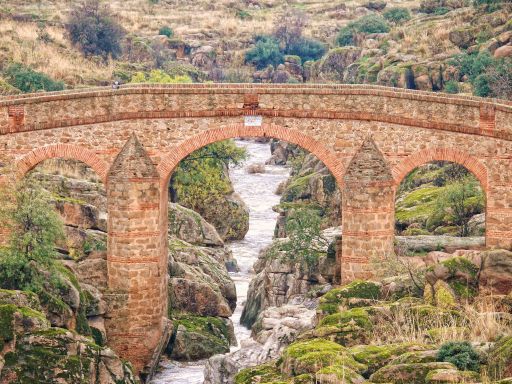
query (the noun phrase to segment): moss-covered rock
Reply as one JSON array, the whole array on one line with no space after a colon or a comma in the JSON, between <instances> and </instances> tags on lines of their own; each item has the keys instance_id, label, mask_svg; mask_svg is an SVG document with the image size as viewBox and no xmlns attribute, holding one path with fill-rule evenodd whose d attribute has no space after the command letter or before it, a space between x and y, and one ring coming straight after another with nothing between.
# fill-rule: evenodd
<instances>
[{"instance_id":1,"label":"moss-covered rock","mask_svg":"<svg viewBox=\"0 0 512 384\"><path fill-rule=\"evenodd\" d=\"M12 304L19 307L28 307L33 309L33 310L41 312L42 309L38 297L35 293L31 292L14 290L10 290L0 289L0 305L5 304Z\"/></svg>"},{"instance_id":2,"label":"moss-covered rock","mask_svg":"<svg viewBox=\"0 0 512 384\"><path fill-rule=\"evenodd\" d=\"M366 380L358 373L346 366L340 365L334 365L332 366L326 367L319 370L316 374L317 383L318 382L325 384L362 384Z\"/></svg>"},{"instance_id":3,"label":"moss-covered rock","mask_svg":"<svg viewBox=\"0 0 512 384\"><path fill-rule=\"evenodd\" d=\"M437 369L429 372L426 377L425 382L427 384L439 384L462 383L478 383L481 381L480 376L478 373L470 371L459 371L456 369Z\"/></svg>"},{"instance_id":4,"label":"moss-covered rock","mask_svg":"<svg viewBox=\"0 0 512 384\"><path fill-rule=\"evenodd\" d=\"M239 372L235 377L235 384L245 384L268 383L282 380L282 376L280 370L277 366L275 362L271 362L266 364L244 369Z\"/></svg>"},{"instance_id":5,"label":"moss-covered rock","mask_svg":"<svg viewBox=\"0 0 512 384\"><path fill-rule=\"evenodd\" d=\"M102 348L91 342L90 340L65 329L51 328L45 330L26 334L16 340L16 348L5 355L5 364L0 373L0 382L18 383L23 384L27 383L70 384L89 384L100 378L102 384L133 384L138 383L130 365L121 361L111 350Z\"/></svg>"},{"instance_id":6,"label":"moss-covered rock","mask_svg":"<svg viewBox=\"0 0 512 384\"><path fill-rule=\"evenodd\" d=\"M449 363L439 362L432 362L430 363L422 363L404 364L388 365L381 368L370 376L370 381L377 383L412 384L410 383L419 384L425 384L428 373L435 370L444 369L456 370L455 366Z\"/></svg>"},{"instance_id":7,"label":"moss-covered rock","mask_svg":"<svg viewBox=\"0 0 512 384\"><path fill-rule=\"evenodd\" d=\"M356 372L363 371L367 368L364 365L355 361L343 346L331 341L317 338L315 339L301 341L291 344L284 352L282 356L282 373L288 376L296 376L304 374L313 374L326 367L333 366L344 366Z\"/></svg>"},{"instance_id":8,"label":"moss-covered rock","mask_svg":"<svg viewBox=\"0 0 512 384\"><path fill-rule=\"evenodd\" d=\"M50 324L42 313L27 307L18 307L12 304L0 305L0 340L3 344L14 340L16 335L22 335L26 333L48 329Z\"/></svg>"},{"instance_id":9,"label":"moss-covered rock","mask_svg":"<svg viewBox=\"0 0 512 384\"><path fill-rule=\"evenodd\" d=\"M438 280L434 285L426 285L424 292L424 299L426 303L442 308L447 309L453 308L457 307L457 301L456 296L449 284L442 280Z\"/></svg>"},{"instance_id":10,"label":"moss-covered rock","mask_svg":"<svg viewBox=\"0 0 512 384\"><path fill-rule=\"evenodd\" d=\"M349 351L351 353L355 360L366 365L367 369L364 375L370 375L396 358L406 353L411 352L426 351L430 349L429 346L413 343L397 343L399 344L379 345L361 345L350 348Z\"/></svg>"},{"instance_id":11,"label":"moss-covered rock","mask_svg":"<svg viewBox=\"0 0 512 384\"><path fill-rule=\"evenodd\" d=\"M345 346L351 346L359 344L363 344L368 341L373 326L368 311L364 308L353 308L348 310L332 314L327 316L321 320L318 327L309 332L317 337L325 337Z\"/></svg>"},{"instance_id":12,"label":"moss-covered rock","mask_svg":"<svg viewBox=\"0 0 512 384\"><path fill-rule=\"evenodd\" d=\"M339 311L340 306L349 306L349 299L355 298L373 300L379 300L381 293L381 285L370 281L356 280L340 288L334 289L325 294L320 301L319 309L322 314L332 314Z\"/></svg>"},{"instance_id":13,"label":"moss-covered rock","mask_svg":"<svg viewBox=\"0 0 512 384\"><path fill-rule=\"evenodd\" d=\"M176 331L171 340L168 347L168 351L172 357L178 360L198 360L210 357L216 354L221 354L229 352L230 346L234 341L233 331L231 322L227 319L214 317L204 317L191 314L180 314L173 319Z\"/></svg>"}]
</instances>

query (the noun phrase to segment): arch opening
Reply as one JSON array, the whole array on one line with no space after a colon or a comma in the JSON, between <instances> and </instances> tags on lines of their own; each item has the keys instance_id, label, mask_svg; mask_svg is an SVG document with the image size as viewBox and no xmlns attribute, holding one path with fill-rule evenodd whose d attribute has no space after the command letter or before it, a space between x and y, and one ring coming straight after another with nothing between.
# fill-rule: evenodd
<instances>
[{"instance_id":1,"label":"arch opening","mask_svg":"<svg viewBox=\"0 0 512 384\"><path fill-rule=\"evenodd\" d=\"M482 184L481 174L474 174L464 163L442 160L434 160L415 167L405 175L397 186L395 198L395 229L397 248L400 254L405 253L422 253L432 251L446 251L451 252L457 249L480 249L485 247L486 201L486 186Z\"/></svg>"},{"instance_id":2,"label":"arch opening","mask_svg":"<svg viewBox=\"0 0 512 384\"><path fill-rule=\"evenodd\" d=\"M303 146L277 139L272 139L262 131L251 131L241 138L241 130L231 131L234 136L218 140L204 141L189 148L188 153L172 170L165 187L167 195L162 203L167 207L169 234L170 281L169 286L169 313L173 320L187 328L170 339L177 345L184 345L178 341L186 338L185 332L193 332L191 319L204 318L208 315L210 320L196 320L196 324L205 321L215 324L214 318L233 321L237 335L242 327L238 322L250 327L265 305L281 306L288 300L294 290L298 290L299 281L290 283L279 296L273 298L273 304L257 302L259 293L255 290L249 291L248 304L242 312L243 292L248 289L249 282L254 276L249 272L255 260L259 263L258 270L265 276L272 275L267 271L266 258L258 258L258 250L266 245L270 245L273 237L283 238L289 235L287 223L294 220L305 219L305 225L310 225L322 231L332 228L328 234L330 241L326 244L321 257L324 268L329 271L322 280L326 283L336 283L340 267L336 255L336 245L339 235L341 200L339 184L326 164ZM190 277L197 267L196 260L214 258L223 265L215 273L234 280L241 297L232 296L235 291L214 278L214 283L219 285L220 294L212 295L208 307L180 300L183 285L187 285L189 294L199 289L198 285L194 286L183 273L185 263ZM193 193L186 193L192 190L176 184L188 182L196 170L192 169L200 159L204 160L210 171L214 170L220 174L220 180L229 173L227 196L218 196L218 200L207 200L207 204L193 206L188 199ZM211 156L223 151L237 156L236 148L243 148L253 155L240 161L224 162L220 159L220 168L210 166ZM213 216L207 209L223 205L225 200L236 207L235 219L215 208ZM173 359L183 358L185 352L171 347ZM234 235L217 224L233 224L237 233ZM311 272L311 281L318 279L319 269L316 265ZM202 226L199 230L184 230L188 226ZM237 226L238 220L247 220L246 225ZM216 222L209 220L216 215L221 219ZM224 352L229 350L229 344L223 344ZM233 196L233 189L244 202ZM262 291L271 292L269 287L261 287ZM193 262L187 252L194 253ZM244 212L239 215L240 202ZM326 158L328 153L323 151L322 157ZM303 260L303 266L312 261ZM189 220L187 216L193 216L197 219Z\"/></svg>"}]
</instances>

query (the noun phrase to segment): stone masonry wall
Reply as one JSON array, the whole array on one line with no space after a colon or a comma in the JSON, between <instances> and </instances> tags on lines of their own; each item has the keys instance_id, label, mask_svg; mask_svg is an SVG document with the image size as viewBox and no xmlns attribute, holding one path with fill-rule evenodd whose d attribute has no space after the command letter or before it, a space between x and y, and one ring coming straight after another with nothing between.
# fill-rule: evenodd
<instances>
[{"instance_id":1,"label":"stone masonry wall","mask_svg":"<svg viewBox=\"0 0 512 384\"><path fill-rule=\"evenodd\" d=\"M110 319L107 326L112 345L121 356L129 359L141 370L149 361L163 332L167 299L166 282L167 183L178 162L193 151L213 142L235 137L273 137L302 146L326 164L343 191L343 231L341 259L343 281L371 277L368 259L391 252L393 243L394 193L401 180L416 167L432 160L446 160L462 164L476 175L486 193L486 245L512 249L512 105L506 102L368 86L333 85L241 85L196 84L186 85L134 87L124 86L120 90L103 89L14 96L0 99L0 174L8 181L12 172L22 175L47 158L68 158L82 161L91 166L106 184L109 210L108 269L110 288ZM243 118L248 115L261 115L264 122L259 126L246 126Z\"/></svg>"}]
</instances>

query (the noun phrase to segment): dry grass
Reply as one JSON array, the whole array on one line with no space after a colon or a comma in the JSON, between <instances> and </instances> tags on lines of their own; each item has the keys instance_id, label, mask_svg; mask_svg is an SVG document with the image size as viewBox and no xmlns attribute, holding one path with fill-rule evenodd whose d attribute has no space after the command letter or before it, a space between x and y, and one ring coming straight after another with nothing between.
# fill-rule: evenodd
<instances>
[{"instance_id":1,"label":"dry grass","mask_svg":"<svg viewBox=\"0 0 512 384\"><path fill-rule=\"evenodd\" d=\"M58 27L50 27L45 30L53 40L47 44L38 39L38 28L35 23L17 22L9 20L0 20L0 61L5 63L14 62L22 63L44 73L57 80L62 80L74 86L102 81L109 81L112 75L113 67L112 63L105 64L84 58L81 54L70 46L64 35L64 30Z\"/></svg>"},{"instance_id":2,"label":"dry grass","mask_svg":"<svg viewBox=\"0 0 512 384\"><path fill-rule=\"evenodd\" d=\"M485 309L467 305L452 314L441 312L437 314L430 314L426 320L424 315L403 306L398 306L388 313L380 317L373 330L371 344L382 344L408 342L424 344L430 344L432 340L428 333L429 330L436 329L435 342L441 344L450 341L468 340L483 343L496 341L501 336L512 335L511 323L501 319L499 314L493 304L489 303Z\"/></svg>"}]
</instances>

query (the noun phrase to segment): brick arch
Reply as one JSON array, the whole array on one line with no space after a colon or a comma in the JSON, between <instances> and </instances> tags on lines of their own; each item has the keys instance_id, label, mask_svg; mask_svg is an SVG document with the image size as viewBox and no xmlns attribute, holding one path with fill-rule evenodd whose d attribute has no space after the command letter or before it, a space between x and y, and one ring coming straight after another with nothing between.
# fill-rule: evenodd
<instances>
[{"instance_id":1,"label":"brick arch","mask_svg":"<svg viewBox=\"0 0 512 384\"><path fill-rule=\"evenodd\" d=\"M462 165L470 171L479 181L484 192L487 192L488 182L488 174L486 166L481 163L478 159L465 152L449 148L428 148L409 156L396 166L393 168L392 172L395 183L398 186L407 175L417 167L433 161L448 161Z\"/></svg>"},{"instance_id":2,"label":"brick arch","mask_svg":"<svg viewBox=\"0 0 512 384\"><path fill-rule=\"evenodd\" d=\"M341 162L339 162L335 154L328 149L321 143L311 137L292 129L273 124L264 124L260 127L247 127L242 124L234 124L223 127L211 129L194 136L179 144L170 151L164 154L157 168L160 175L163 187L168 184L172 173L180 161L193 152L209 144L228 139L240 137L270 137L286 141L299 146L305 149L320 159L326 166L334 176L339 186L341 187L344 168Z\"/></svg>"},{"instance_id":3,"label":"brick arch","mask_svg":"<svg viewBox=\"0 0 512 384\"><path fill-rule=\"evenodd\" d=\"M55 158L61 158L77 160L86 164L92 168L100 177L104 183L106 182L108 169L109 168L108 163L101 159L92 151L86 148L80 146L67 144L55 144L38 148L26 154L21 159L17 161L16 166L17 176L21 178L25 175L40 163L45 160Z\"/></svg>"}]
</instances>

